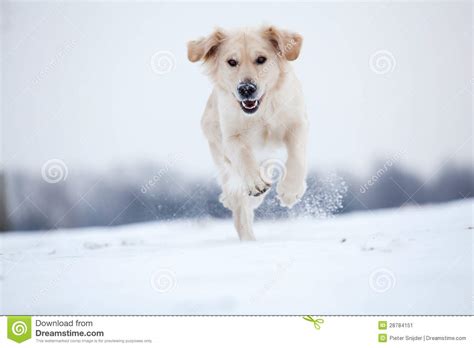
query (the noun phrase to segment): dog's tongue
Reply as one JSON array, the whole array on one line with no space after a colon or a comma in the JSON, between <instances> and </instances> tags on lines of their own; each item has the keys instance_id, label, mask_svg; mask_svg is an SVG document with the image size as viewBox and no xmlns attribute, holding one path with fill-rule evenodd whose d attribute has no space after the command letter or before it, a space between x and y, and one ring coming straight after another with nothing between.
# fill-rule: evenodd
<instances>
[{"instance_id":1,"label":"dog's tongue","mask_svg":"<svg viewBox=\"0 0 474 348\"><path fill-rule=\"evenodd\" d=\"M243 101L244 106L247 108L254 108L256 105L257 101L245 100L247 101Z\"/></svg>"}]
</instances>

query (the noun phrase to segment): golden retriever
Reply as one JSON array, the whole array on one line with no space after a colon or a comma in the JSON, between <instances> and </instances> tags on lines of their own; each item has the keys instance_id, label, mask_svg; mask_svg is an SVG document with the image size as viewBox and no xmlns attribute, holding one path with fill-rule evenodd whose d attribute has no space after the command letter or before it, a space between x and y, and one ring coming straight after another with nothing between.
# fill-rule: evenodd
<instances>
[{"instance_id":1,"label":"golden retriever","mask_svg":"<svg viewBox=\"0 0 474 348\"><path fill-rule=\"evenodd\" d=\"M213 159L219 170L219 180L222 190L220 201L232 211L235 227L241 240L255 240L252 227L255 209L259 206L272 183L268 177L262 174L261 165L257 159L256 153L264 148L285 147L287 156L284 174L279 181L276 189L281 206L292 207L303 195L306 189L306 151L308 124L303 95L301 86L289 62L298 59L303 40L301 35L271 26L253 29L244 29L229 31L218 29L208 36L188 43L188 59L192 62L203 61L206 71L214 85L203 115L201 125L208 142Z\"/></svg>"}]
</instances>

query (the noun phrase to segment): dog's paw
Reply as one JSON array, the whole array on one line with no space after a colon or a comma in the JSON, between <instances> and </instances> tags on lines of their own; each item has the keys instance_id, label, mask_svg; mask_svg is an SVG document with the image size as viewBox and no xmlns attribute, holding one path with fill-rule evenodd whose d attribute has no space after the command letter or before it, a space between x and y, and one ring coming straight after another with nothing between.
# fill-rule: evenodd
<instances>
[{"instance_id":1,"label":"dog's paw","mask_svg":"<svg viewBox=\"0 0 474 348\"><path fill-rule=\"evenodd\" d=\"M219 200L224 207L228 209L232 209L231 202L228 195L226 193L222 192L219 196Z\"/></svg>"},{"instance_id":2,"label":"dog's paw","mask_svg":"<svg viewBox=\"0 0 474 348\"><path fill-rule=\"evenodd\" d=\"M303 196L306 190L307 185L304 181L298 185L291 184L284 181L279 183L277 187L277 196L279 200L282 207L292 208Z\"/></svg>"},{"instance_id":3,"label":"dog's paw","mask_svg":"<svg viewBox=\"0 0 474 348\"><path fill-rule=\"evenodd\" d=\"M252 177L248 177L245 181L246 183L247 191L248 195L251 196L257 197L263 194L271 188L271 183L268 183L263 180L259 174L256 175Z\"/></svg>"}]
</instances>

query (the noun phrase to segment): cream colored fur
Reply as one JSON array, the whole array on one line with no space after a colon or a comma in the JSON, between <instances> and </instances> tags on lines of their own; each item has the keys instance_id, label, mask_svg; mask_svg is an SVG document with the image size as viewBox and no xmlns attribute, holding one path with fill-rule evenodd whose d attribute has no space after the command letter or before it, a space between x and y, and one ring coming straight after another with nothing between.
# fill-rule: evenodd
<instances>
[{"instance_id":1,"label":"cream colored fur","mask_svg":"<svg viewBox=\"0 0 474 348\"><path fill-rule=\"evenodd\" d=\"M272 27L263 28L228 31L217 29L209 36L188 43L188 57L191 62L203 61L207 72L214 84L214 88L208 100L202 119L202 129L209 143L210 150L214 161L219 170L219 180L222 190L220 201L232 211L235 227L241 240L255 240L252 227L255 209L260 205L271 183L263 175L256 154L260 149L284 147L287 154L285 174L278 184L276 189L281 205L291 207L302 197L306 189L306 175L307 171L306 156L308 125L302 90L289 61L295 60L299 56L303 38L298 34ZM236 95L237 84L249 78L258 88L259 105L257 111L251 115L244 112ZM263 64L256 64L257 57L265 57L267 61ZM239 62L237 66L229 66L229 59Z\"/></svg>"}]
</instances>

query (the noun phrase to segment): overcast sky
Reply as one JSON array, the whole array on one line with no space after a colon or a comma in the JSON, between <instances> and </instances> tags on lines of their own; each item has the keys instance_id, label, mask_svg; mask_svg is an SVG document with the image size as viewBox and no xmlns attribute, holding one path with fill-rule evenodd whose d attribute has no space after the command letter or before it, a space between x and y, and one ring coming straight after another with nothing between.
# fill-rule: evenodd
<instances>
[{"instance_id":1,"label":"overcast sky","mask_svg":"<svg viewBox=\"0 0 474 348\"><path fill-rule=\"evenodd\" d=\"M375 160L396 157L401 165L428 176L448 158L466 164L472 161L472 5L468 2L453 4L448 3L316 4L186 4L114 3L36 4L21 2L4 4L2 26L3 161L7 168L22 167L38 172L47 159L58 158L66 162L70 170L104 170L119 164L131 166L140 161L163 161L177 153L176 168L203 175L214 171L210 155L199 125L202 112L212 87L198 64L192 64L186 60L186 42L208 33L216 26L229 27L250 26L268 23L298 31L305 37L301 57L292 63L303 84L311 123L309 157L311 167L323 170L345 169L361 175L370 173ZM167 74L156 74L157 52L171 57L171 68Z\"/></svg>"}]
</instances>

